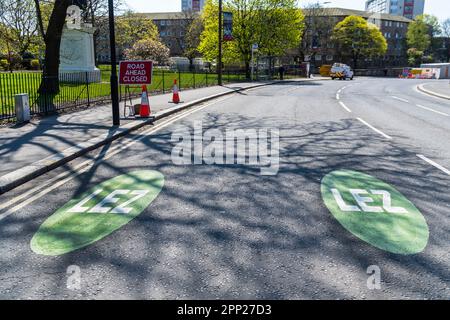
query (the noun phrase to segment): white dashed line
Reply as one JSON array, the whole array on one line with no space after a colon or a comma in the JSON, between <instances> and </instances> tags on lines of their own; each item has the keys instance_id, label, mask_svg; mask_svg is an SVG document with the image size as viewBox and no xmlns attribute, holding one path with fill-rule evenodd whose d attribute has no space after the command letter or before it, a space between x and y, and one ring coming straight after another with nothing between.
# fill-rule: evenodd
<instances>
[{"instance_id":1,"label":"white dashed line","mask_svg":"<svg viewBox=\"0 0 450 320\"><path fill-rule=\"evenodd\" d=\"M352 112L343 102L339 101L339 103L347 112L351 113Z\"/></svg>"},{"instance_id":2,"label":"white dashed line","mask_svg":"<svg viewBox=\"0 0 450 320\"><path fill-rule=\"evenodd\" d=\"M336 94L336 99L339 100L340 100L340 95L338 94Z\"/></svg>"},{"instance_id":3,"label":"white dashed line","mask_svg":"<svg viewBox=\"0 0 450 320\"><path fill-rule=\"evenodd\" d=\"M392 98L403 102L409 103L409 101L405 99L394 96L392 96Z\"/></svg>"},{"instance_id":4,"label":"white dashed line","mask_svg":"<svg viewBox=\"0 0 450 320\"><path fill-rule=\"evenodd\" d=\"M357 118L358 120L371 129L381 135L387 139L391 140L393 138L391 137L379 130L374 127L362 119L361 118Z\"/></svg>"},{"instance_id":5,"label":"white dashed line","mask_svg":"<svg viewBox=\"0 0 450 320\"><path fill-rule=\"evenodd\" d=\"M420 154L416 155L423 160L436 168L440 170L448 175L450 175L450 170L447 169L433 161L429 159L423 155L418 155Z\"/></svg>"},{"instance_id":6,"label":"white dashed line","mask_svg":"<svg viewBox=\"0 0 450 320\"><path fill-rule=\"evenodd\" d=\"M450 116L449 114L438 111L431 108L427 107L417 104L416 106L423 109L433 112L437 114L438 114L448 117Z\"/></svg>"}]
</instances>

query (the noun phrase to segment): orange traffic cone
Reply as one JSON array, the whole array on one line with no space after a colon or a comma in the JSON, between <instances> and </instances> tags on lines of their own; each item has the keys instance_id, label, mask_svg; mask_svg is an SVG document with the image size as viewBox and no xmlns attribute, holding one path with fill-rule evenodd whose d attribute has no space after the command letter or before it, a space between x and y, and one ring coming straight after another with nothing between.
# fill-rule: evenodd
<instances>
[{"instance_id":1,"label":"orange traffic cone","mask_svg":"<svg viewBox=\"0 0 450 320\"><path fill-rule=\"evenodd\" d=\"M142 88L141 102L140 113L140 117L149 117L151 113L151 111L149 103L148 94L146 85L143 85Z\"/></svg>"},{"instance_id":2,"label":"orange traffic cone","mask_svg":"<svg viewBox=\"0 0 450 320\"><path fill-rule=\"evenodd\" d=\"M174 82L173 91L173 97L172 102L176 104L180 103L180 99L179 90L177 85L177 81L175 78Z\"/></svg>"}]
</instances>

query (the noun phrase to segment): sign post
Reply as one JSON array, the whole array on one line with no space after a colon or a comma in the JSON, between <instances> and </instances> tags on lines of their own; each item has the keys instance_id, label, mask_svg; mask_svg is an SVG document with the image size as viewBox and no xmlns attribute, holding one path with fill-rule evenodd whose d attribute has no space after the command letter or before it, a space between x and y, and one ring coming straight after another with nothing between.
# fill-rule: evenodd
<instances>
[{"instance_id":1,"label":"sign post","mask_svg":"<svg viewBox=\"0 0 450 320\"><path fill-rule=\"evenodd\" d=\"M259 46L258 44L254 44L252 45L251 54L251 81L255 80L254 79L254 53L258 50Z\"/></svg>"},{"instance_id":2,"label":"sign post","mask_svg":"<svg viewBox=\"0 0 450 320\"><path fill-rule=\"evenodd\" d=\"M116 63L116 50L114 20L114 7L113 0L108 0L109 20L110 42L111 71L110 81L111 91L112 108L113 120L113 126L120 126L119 98L118 87Z\"/></svg>"}]
</instances>

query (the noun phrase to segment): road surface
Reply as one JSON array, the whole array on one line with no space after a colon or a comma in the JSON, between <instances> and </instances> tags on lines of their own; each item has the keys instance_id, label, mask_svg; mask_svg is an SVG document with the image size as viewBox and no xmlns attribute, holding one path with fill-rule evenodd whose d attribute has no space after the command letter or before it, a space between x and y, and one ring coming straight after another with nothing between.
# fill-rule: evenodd
<instances>
[{"instance_id":1,"label":"road surface","mask_svg":"<svg viewBox=\"0 0 450 320\"><path fill-rule=\"evenodd\" d=\"M415 90L418 80L359 78L352 81L322 81L310 83L286 83L247 91L200 106L144 129L36 179L0 197L0 299L336 299L450 299L450 101L429 97ZM72 252L51 256L35 253L29 244L43 223L67 203L107 180L139 170L156 170L164 176L164 186L152 203L138 216L104 238ZM341 169L369 175L398 190L425 218L429 236L423 251L412 254L400 254L381 249L350 232L331 213L322 196L321 183L327 174ZM261 175L260 166L230 164L174 164L171 154L177 142L171 140L172 133L183 125L191 128L201 120L204 129L278 129L280 163L277 175ZM370 266L378 267L381 282L378 288L368 286ZM358 232L368 232L362 224Z\"/></svg>"}]
</instances>

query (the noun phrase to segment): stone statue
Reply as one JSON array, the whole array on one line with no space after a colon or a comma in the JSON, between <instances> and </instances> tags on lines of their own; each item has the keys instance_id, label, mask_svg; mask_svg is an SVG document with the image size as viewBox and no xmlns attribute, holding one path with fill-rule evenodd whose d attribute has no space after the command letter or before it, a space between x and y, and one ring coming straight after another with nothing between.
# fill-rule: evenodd
<instances>
[{"instance_id":1,"label":"stone statue","mask_svg":"<svg viewBox=\"0 0 450 320\"><path fill-rule=\"evenodd\" d=\"M81 17L81 11L79 7L74 5L68 7L65 27L64 27L61 41L60 54L60 73L64 74L69 73L71 74L70 79L74 81L86 82L86 75L89 82L101 82L101 74L99 69L95 65L94 41L93 37L95 30L91 24L83 23Z\"/></svg>"}]
</instances>

